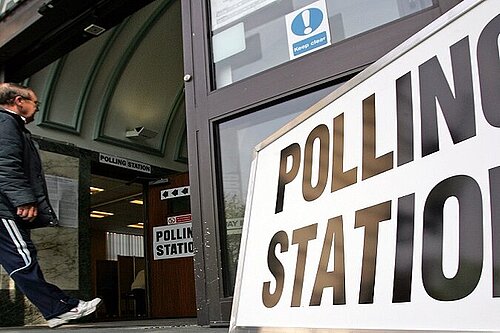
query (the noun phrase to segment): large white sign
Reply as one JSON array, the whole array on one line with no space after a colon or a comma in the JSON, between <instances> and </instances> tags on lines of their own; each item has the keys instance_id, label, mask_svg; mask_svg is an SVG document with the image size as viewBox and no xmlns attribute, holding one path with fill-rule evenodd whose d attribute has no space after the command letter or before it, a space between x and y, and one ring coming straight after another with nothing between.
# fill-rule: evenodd
<instances>
[{"instance_id":1,"label":"large white sign","mask_svg":"<svg viewBox=\"0 0 500 333\"><path fill-rule=\"evenodd\" d=\"M248 332L248 327L271 332L277 331L310 332L327 328L346 329L500 331L500 325L500 63L499 55L500 9L498 0L470 1L466 0L404 43L259 145L254 159L243 232L230 332Z\"/></svg>"}]
</instances>

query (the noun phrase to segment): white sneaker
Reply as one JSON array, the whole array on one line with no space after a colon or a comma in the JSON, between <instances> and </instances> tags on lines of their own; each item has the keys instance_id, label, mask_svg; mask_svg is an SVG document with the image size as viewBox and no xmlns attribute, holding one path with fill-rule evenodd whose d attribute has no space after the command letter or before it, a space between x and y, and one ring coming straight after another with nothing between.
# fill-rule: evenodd
<instances>
[{"instance_id":1,"label":"white sneaker","mask_svg":"<svg viewBox=\"0 0 500 333\"><path fill-rule=\"evenodd\" d=\"M88 315L95 311L102 301L100 298L96 298L90 301L80 301L78 306L65 313L61 314L56 317L47 320L48 325L50 328L54 328L64 324L72 320L78 319Z\"/></svg>"}]
</instances>

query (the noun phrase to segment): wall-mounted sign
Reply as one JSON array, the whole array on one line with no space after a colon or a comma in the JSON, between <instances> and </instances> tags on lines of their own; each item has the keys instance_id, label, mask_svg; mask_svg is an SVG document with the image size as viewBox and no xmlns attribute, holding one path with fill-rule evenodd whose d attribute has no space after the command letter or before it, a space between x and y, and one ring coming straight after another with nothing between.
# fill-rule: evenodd
<instances>
[{"instance_id":1,"label":"wall-mounted sign","mask_svg":"<svg viewBox=\"0 0 500 333\"><path fill-rule=\"evenodd\" d=\"M241 234L244 220L243 218L229 218L231 219L226 219L226 234L228 235L237 234Z\"/></svg>"},{"instance_id":2,"label":"wall-mounted sign","mask_svg":"<svg viewBox=\"0 0 500 333\"><path fill-rule=\"evenodd\" d=\"M164 200L176 198L190 195L190 186L182 186L184 187L172 188L174 189L161 190L160 194L161 200Z\"/></svg>"},{"instance_id":3,"label":"wall-mounted sign","mask_svg":"<svg viewBox=\"0 0 500 333\"><path fill-rule=\"evenodd\" d=\"M286 126L257 146L250 181L231 322L230 332L250 332L248 328L270 332L322 332L327 329L354 330L500 331L500 152L500 60L499 56L500 8L498 0L465 0Z\"/></svg>"},{"instance_id":4,"label":"wall-mounted sign","mask_svg":"<svg viewBox=\"0 0 500 333\"><path fill-rule=\"evenodd\" d=\"M146 173L151 173L151 165L131 160L124 158L106 154L100 153L99 156L99 162L105 164L113 165L119 167L138 171Z\"/></svg>"},{"instance_id":5,"label":"wall-mounted sign","mask_svg":"<svg viewBox=\"0 0 500 333\"><path fill-rule=\"evenodd\" d=\"M57 176L49 174L45 175L50 201L54 210L59 219L59 225L65 227L78 228L78 180L66 177Z\"/></svg>"},{"instance_id":6,"label":"wall-mounted sign","mask_svg":"<svg viewBox=\"0 0 500 333\"><path fill-rule=\"evenodd\" d=\"M276 1L277 0L210 0L211 14L212 30L215 30L235 21L254 12L259 9L267 5Z\"/></svg>"},{"instance_id":7,"label":"wall-mounted sign","mask_svg":"<svg viewBox=\"0 0 500 333\"><path fill-rule=\"evenodd\" d=\"M167 217L167 224L169 225L183 223L187 222L191 222L192 218L192 215L190 214L183 214L185 215L181 215L175 216Z\"/></svg>"},{"instance_id":8,"label":"wall-mounted sign","mask_svg":"<svg viewBox=\"0 0 500 333\"><path fill-rule=\"evenodd\" d=\"M330 32L327 12L325 0L321 0L288 14L285 18L289 48L290 59L294 59L325 47L331 44Z\"/></svg>"},{"instance_id":9,"label":"wall-mounted sign","mask_svg":"<svg viewBox=\"0 0 500 333\"><path fill-rule=\"evenodd\" d=\"M192 225L190 215L191 214L181 215L182 216L169 217L169 225L156 227L153 228L153 246L154 260L169 259L176 258L189 257L194 255L192 232Z\"/></svg>"}]
</instances>

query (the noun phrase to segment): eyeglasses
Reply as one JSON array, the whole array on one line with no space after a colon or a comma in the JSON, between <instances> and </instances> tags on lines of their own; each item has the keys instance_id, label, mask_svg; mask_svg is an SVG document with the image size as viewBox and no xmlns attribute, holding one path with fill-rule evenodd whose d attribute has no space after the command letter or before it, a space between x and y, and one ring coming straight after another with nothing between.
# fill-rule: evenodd
<instances>
[{"instance_id":1,"label":"eyeglasses","mask_svg":"<svg viewBox=\"0 0 500 333\"><path fill-rule=\"evenodd\" d=\"M39 101L35 101L28 97L22 96L18 96L25 100L27 100L33 103L35 104L33 105L35 105L37 109L41 106L41 102Z\"/></svg>"}]
</instances>

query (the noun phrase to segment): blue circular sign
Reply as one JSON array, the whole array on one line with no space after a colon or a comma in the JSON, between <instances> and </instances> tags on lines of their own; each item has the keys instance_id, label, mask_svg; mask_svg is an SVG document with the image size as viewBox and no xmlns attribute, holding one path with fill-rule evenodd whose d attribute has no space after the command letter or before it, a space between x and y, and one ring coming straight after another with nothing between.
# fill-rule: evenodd
<instances>
[{"instance_id":1,"label":"blue circular sign","mask_svg":"<svg viewBox=\"0 0 500 333\"><path fill-rule=\"evenodd\" d=\"M296 16L293 20L291 26L292 31L295 35L302 36L309 35L318 28L321 24L323 20L323 14L321 10L317 8L310 8L303 11Z\"/></svg>"}]
</instances>

